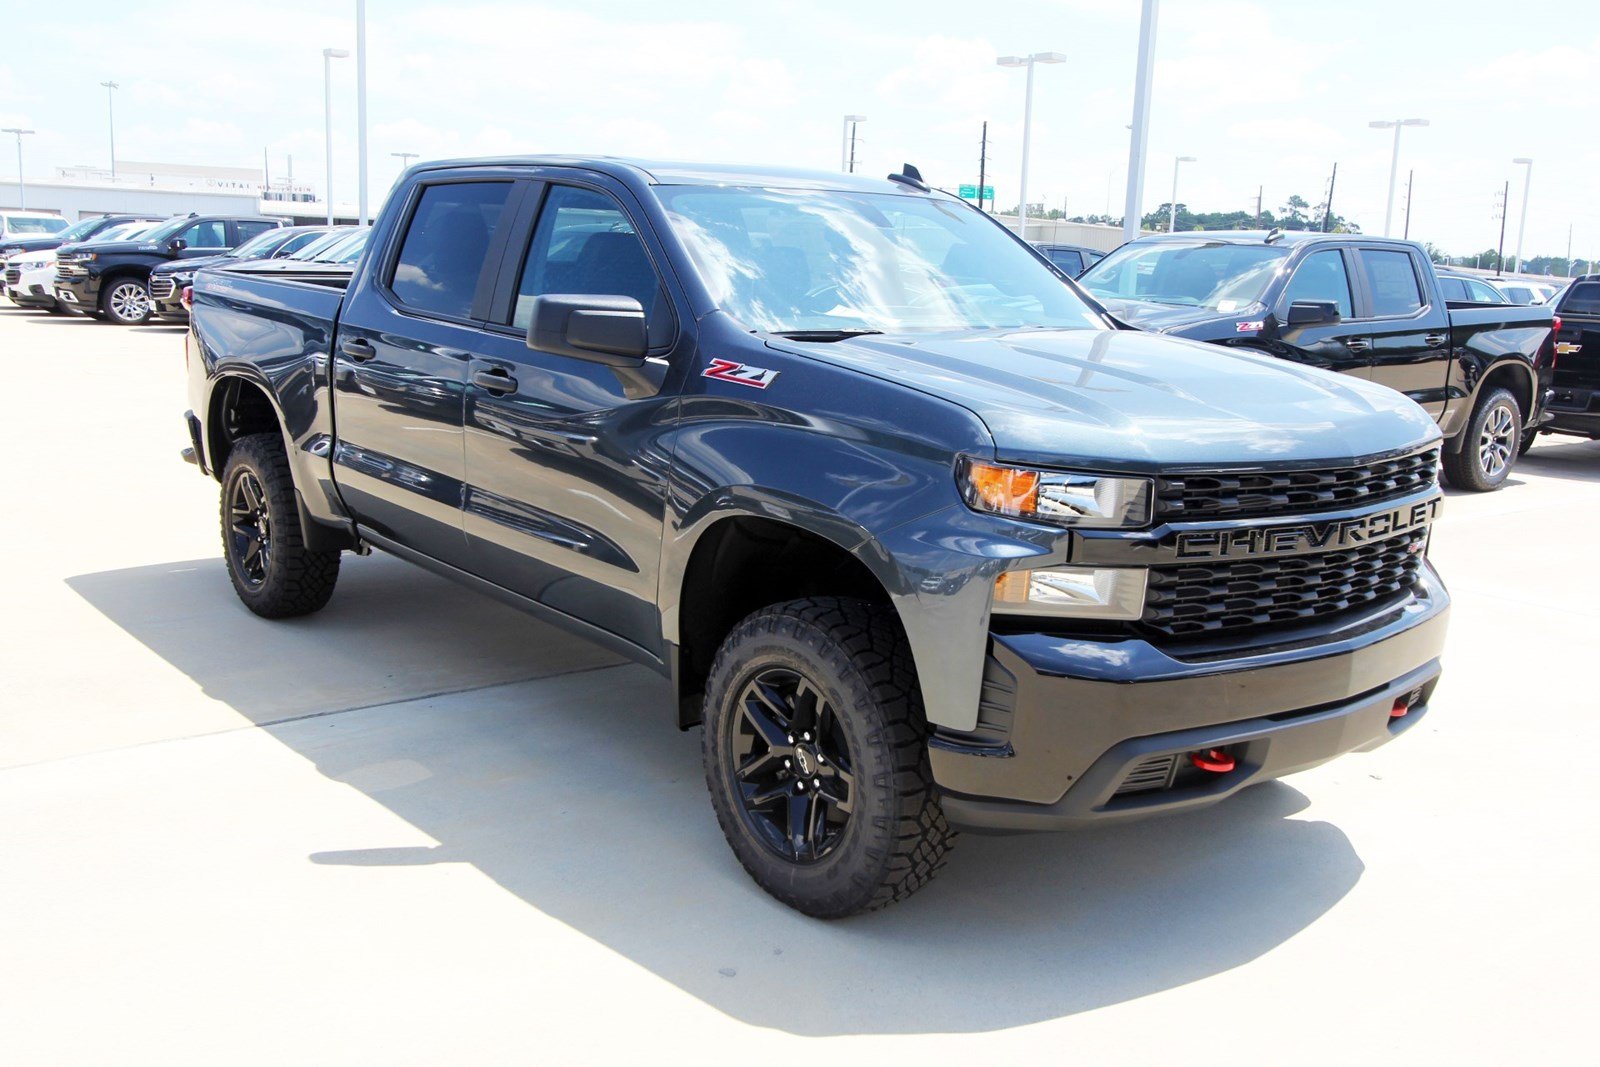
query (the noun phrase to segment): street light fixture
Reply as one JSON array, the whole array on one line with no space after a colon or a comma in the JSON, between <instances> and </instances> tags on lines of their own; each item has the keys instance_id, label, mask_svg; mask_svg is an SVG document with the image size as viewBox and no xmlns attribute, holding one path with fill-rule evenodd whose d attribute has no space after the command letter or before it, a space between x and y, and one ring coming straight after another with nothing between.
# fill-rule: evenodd
<instances>
[{"instance_id":1,"label":"street light fixture","mask_svg":"<svg viewBox=\"0 0 1600 1067\"><path fill-rule=\"evenodd\" d=\"M114 91L121 87L113 79L98 84L108 89L108 125L110 148L110 164L111 182L115 184L116 176L114 126Z\"/></svg>"},{"instance_id":2,"label":"street light fixture","mask_svg":"<svg viewBox=\"0 0 1600 1067\"><path fill-rule=\"evenodd\" d=\"M1394 128L1393 150L1384 228L1384 237L1391 236L1393 202L1397 177L1400 137L1402 128L1408 126L1427 127L1430 120L1417 118L1410 119L1378 120L1369 122L1368 127L1378 129Z\"/></svg>"},{"instance_id":3,"label":"street light fixture","mask_svg":"<svg viewBox=\"0 0 1600 1067\"><path fill-rule=\"evenodd\" d=\"M17 146L18 174L19 204L20 209L26 210L26 203L25 184L23 176L22 136L31 135L36 132L30 129L10 128L4 128L1 132L15 135Z\"/></svg>"},{"instance_id":4,"label":"street light fixture","mask_svg":"<svg viewBox=\"0 0 1600 1067\"><path fill-rule=\"evenodd\" d=\"M866 121L866 116L853 114L843 116L843 127L841 149L841 172L853 173L854 155L853 151L855 127L858 123Z\"/></svg>"},{"instance_id":5,"label":"street light fixture","mask_svg":"<svg viewBox=\"0 0 1600 1067\"><path fill-rule=\"evenodd\" d=\"M402 159L402 172L409 167L409 160L419 157L417 153L405 152L391 152L390 156Z\"/></svg>"},{"instance_id":6,"label":"street light fixture","mask_svg":"<svg viewBox=\"0 0 1600 1067\"><path fill-rule=\"evenodd\" d=\"M1523 239L1527 215L1529 191L1531 186L1531 174L1533 159L1526 157L1516 157L1511 161L1516 164L1525 166L1525 179L1514 260L1513 273L1519 273L1522 267L1522 259Z\"/></svg>"},{"instance_id":7,"label":"street light fixture","mask_svg":"<svg viewBox=\"0 0 1600 1067\"><path fill-rule=\"evenodd\" d=\"M334 220L333 197L332 121L331 114L331 60L348 58L350 51L343 49L325 48L321 51L324 59L325 87L325 135L327 224L331 226Z\"/></svg>"},{"instance_id":8,"label":"street light fixture","mask_svg":"<svg viewBox=\"0 0 1600 1067\"><path fill-rule=\"evenodd\" d=\"M1195 162L1197 157L1185 156L1175 157L1171 200L1169 204L1169 233L1175 232L1178 180L1180 165L1185 162Z\"/></svg>"},{"instance_id":9,"label":"street light fixture","mask_svg":"<svg viewBox=\"0 0 1600 1067\"><path fill-rule=\"evenodd\" d=\"M1023 56L1004 56L996 58L997 65L1010 68L1025 67L1027 71L1022 148L1022 159L1019 183L1021 198L1018 215L1018 235L1026 241L1027 195L1031 123L1031 108L1035 65L1040 63L1053 64L1067 61L1067 55L1055 52L1042 52Z\"/></svg>"}]
</instances>

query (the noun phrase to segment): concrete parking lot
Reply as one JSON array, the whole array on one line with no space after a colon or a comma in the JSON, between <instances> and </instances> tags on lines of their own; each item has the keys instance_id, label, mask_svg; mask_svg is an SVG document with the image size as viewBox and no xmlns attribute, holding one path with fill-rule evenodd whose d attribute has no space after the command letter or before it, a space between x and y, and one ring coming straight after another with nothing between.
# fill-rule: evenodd
<instances>
[{"instance_id":1,"label":"concrete parking lot","mask_svg":"<svg viewBox=\"0 0 1600 1067\"><path fill-rule=\"evenodd\" d=\"M127 329L9 309L0 312L0 356L11 388L0 433L10 489L0 525L6 598L0 749L0 1063L82 1063L731 1061L813 1062L818 1055L934 1062L1434 1062L1543 1058L1587 1049L1596 995L1600 697L1591 662L1600 628L1600 444L1545 437L1496 495L1451 494L1431 550L1456 599L1446 672L1429 717L1397 744L1254 790L1203 813L1065 836L962 839L946 873L919 896L885 912L827 925L786 910L752 885L720 838L701 779L697 735L674 730L665 683L591 646L387 557L349 558L330 608L293 623L259 621L234 598L219 556L216 487L184 464L182 328Z\"/></svg>"}]
</instances>

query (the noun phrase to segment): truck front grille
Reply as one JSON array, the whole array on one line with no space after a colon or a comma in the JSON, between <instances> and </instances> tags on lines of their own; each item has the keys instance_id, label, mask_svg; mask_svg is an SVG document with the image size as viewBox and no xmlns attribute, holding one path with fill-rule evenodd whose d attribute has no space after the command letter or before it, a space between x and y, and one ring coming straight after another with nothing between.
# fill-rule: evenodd
<instances>
[{"instance_id":1,"label":"truck front grille","mask_svg":"<svg viewBox=\"0 0 1600 1067\"><path fill-rule=\"evenodd\" d=\"M175 283L171 275L152 275L148 284L149 295L155 299L170 299L175 289Z\"/></svg>"},{"instance_id":2,"label":"truck front grille","mask_svg":"<svg viewBox=\"0 0 1600 1067\"><path fill-rule=\"evenodd\" d=\"M1232 474L1197 474L1156 478L1156 521L1178 522L1273 517L1358 507L1404 496L1436 483L1439 451L1436 446L1410 455L1348 467Z\"/></svg>"},{"instance_id":3,"label":"truck front grille","mask_svg":"<svg viewBox=\"0 0 1600 1067\"><path fill-rule=\"evenodd\" d=\"M1335 552L1251 560L1229 560L1151 568L1142 625L1156 634L1177 637L1202 636L1326 618L1400 594L1416 583L1422 560L1420 536L1407 534Z\"/></svg>"}]
</instances>

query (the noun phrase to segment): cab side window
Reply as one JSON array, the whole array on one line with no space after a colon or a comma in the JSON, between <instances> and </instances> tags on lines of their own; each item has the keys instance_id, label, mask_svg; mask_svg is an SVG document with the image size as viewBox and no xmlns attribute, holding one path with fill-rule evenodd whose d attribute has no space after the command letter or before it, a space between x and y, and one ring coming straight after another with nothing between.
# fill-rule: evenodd
<instances>
[{"instance_id":1,"label":"cab side window","mask_svg":"<svg viewBox=\"0 0 1600 1067\"><path fill-rule=\"evenodd\" d=\"M226 235L226 223L221 220L208 220L193 224L178 235L185 240L189 249L222 249L228 247Z\"/></svg>"},{"instance_id":2,"label":"cab side window","mask_svg":"<svg viewBox=\"0 0 1600 1067\"><path fill-rule=\"evenodd\" d=\"M240 221L235 224L238 239L238 243L242 243L276 227L274 223L262 221Z\"/></svg>"},{"instance_id":3,"label":"cab side window","mask_svg":"<svg viewBox=\"0 0 1600 1067\"><path fill-rule=\"evenodd\" d=\"M1286 290L1284 300L1286 306L1297 301L1332 301L1337 305L1341 318L1347 319L1353 316L1353 305L1349 278L1342 252L1337 249L1327 249L1312 253L1297 268Z\"/></svg>"},{"instance_id":4,"label":"cab side window","mask_svg":"<svg viewBox=\"0 0 1600 1067\"><path fill-rule=\"evenodd\" d=\"M389 284L392 294L411 309L458 318L470 318L478 283L484 269L491 238L512 189L510 181L442 183L426 187L419 198L405 234Z\"/></svg>"},{"instance_id":5,"label":"cab side window","mask_svg":"<svg viewBox=\"0 0 1600 1067\"><path fill-rule=\"evenodd\" d=\"M1419 310L1424 304L1411 254L1402 251L1363 249L1360 256L1371 294L1373 317L1395 317L1409 315Z\"/></svg>"},{"instance_id":6,"label":"cab side window","mask_svg":"<svg viewBox=\"0 0 1600 1067\"><path fill-rule=\"evenodd\" d=\"M637 300L646 312L650 347L657 348L671 341L672 319L664 291L642 243L629 218L612 198L597 191L555 184L548 191L523 262L511 325L524 330L531 324L534 298L552 294L629 296Z\"/></svg>"},{"instance_id":7,"label":"cab side window","mask_svg":"<svg viewBox=\"0 0 1600 1067\"><path fill-rule=\"evenodd\" d=\"M1469 295L1467 285L1463 279L1452 277L1440 277L1438 280L1442 294L1447 301L1468 301L1476 299Z\"/></svg>"}]
</instances>

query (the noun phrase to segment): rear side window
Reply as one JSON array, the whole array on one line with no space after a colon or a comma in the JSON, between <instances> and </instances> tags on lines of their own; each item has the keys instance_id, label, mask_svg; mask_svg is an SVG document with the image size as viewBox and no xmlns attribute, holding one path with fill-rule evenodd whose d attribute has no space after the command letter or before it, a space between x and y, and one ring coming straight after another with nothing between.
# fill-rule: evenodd
<instances>
[{"instance_id":1,"label":"rear side window","mask_svg":"<svg viewBox=\"0 0 1600 1067\"><path fill-rule=\"evenodd\" d=\"M1065 250L1053 250L1046 254L1053 263L1071 276L1076 277L1083 270L1085 265L1079 253L1075 251Z\"/></svg>"},{"instance_id":2,"label":"rear side window","mask_svg":"<svg viewBox=\"0 0 1600 1067\"><path fill-rule=\"evenodd\" d=\"M1371 294L1372 304L1371 314L1375 317L1392 317L1409 315L1419 310L1423 303L1421 292L1412 259L1408 252L1366 249L1361 252L1361 259Z\"/></svg>"},{"instance_id":3,"label":"rear side window","mask_svg":"<svg viewBox=\"0 0 1600 1067\"><path fill-rule=\"evenodd\" d=\"M512 187L510 182L467 182L432 185L424 189L406 232L389 286L400 302L421 311L461 318L470 317L479 279L484 267L490 241Z\"/></svg>"},{"instance_id":4,"label":"rear side window","mask_svg":"<svg viewBox=\"0 0 1600 1067\"><path fill-rule=\"evenodd\" d=\"M1284 300L1287 305L1299 301L1331 301L1336 304L1342 318L1349 318L1353 315L1350 282L1342 252L1336 249L1327 249L1310 254L1296 269L1286 290Z\"/></svg>"},{"instance_id":5,"label":"rear side window","mask_svg":"<svg viewBox=\"0 0 1600 1067\"><path fill-rule=\"evenodd\" d=\"M273 223L264 221L242 221L235 224L240 244L271 229L279 228Z\"/></svg>"},{"instance_id":6,"label":"rear side window","mask_svg":"<svg viewBox=\"0 0 1600 1067\"><path fill-rule=\"evenodd\" d=\"M1600 316L1600 282L1584 282L1574 285L1560 305L1562 313L1586 316Z\"/></svg>"},{"instance_id":7,"label":"rear side window","mask_svg":"<svg viewBox=\"0 0 1600 1067\"><path fill-rule=\"evenodd\" d=\"M556 184L550 188L529 245L521 273L511 325L525 330L531 322L535 297L554 294L630 296L638 301L647 314L649 343L655 348L670 340L672 321L660 283L643 245L628 217L609 196L590 190Z\"/></svg>"}]
</instances>

